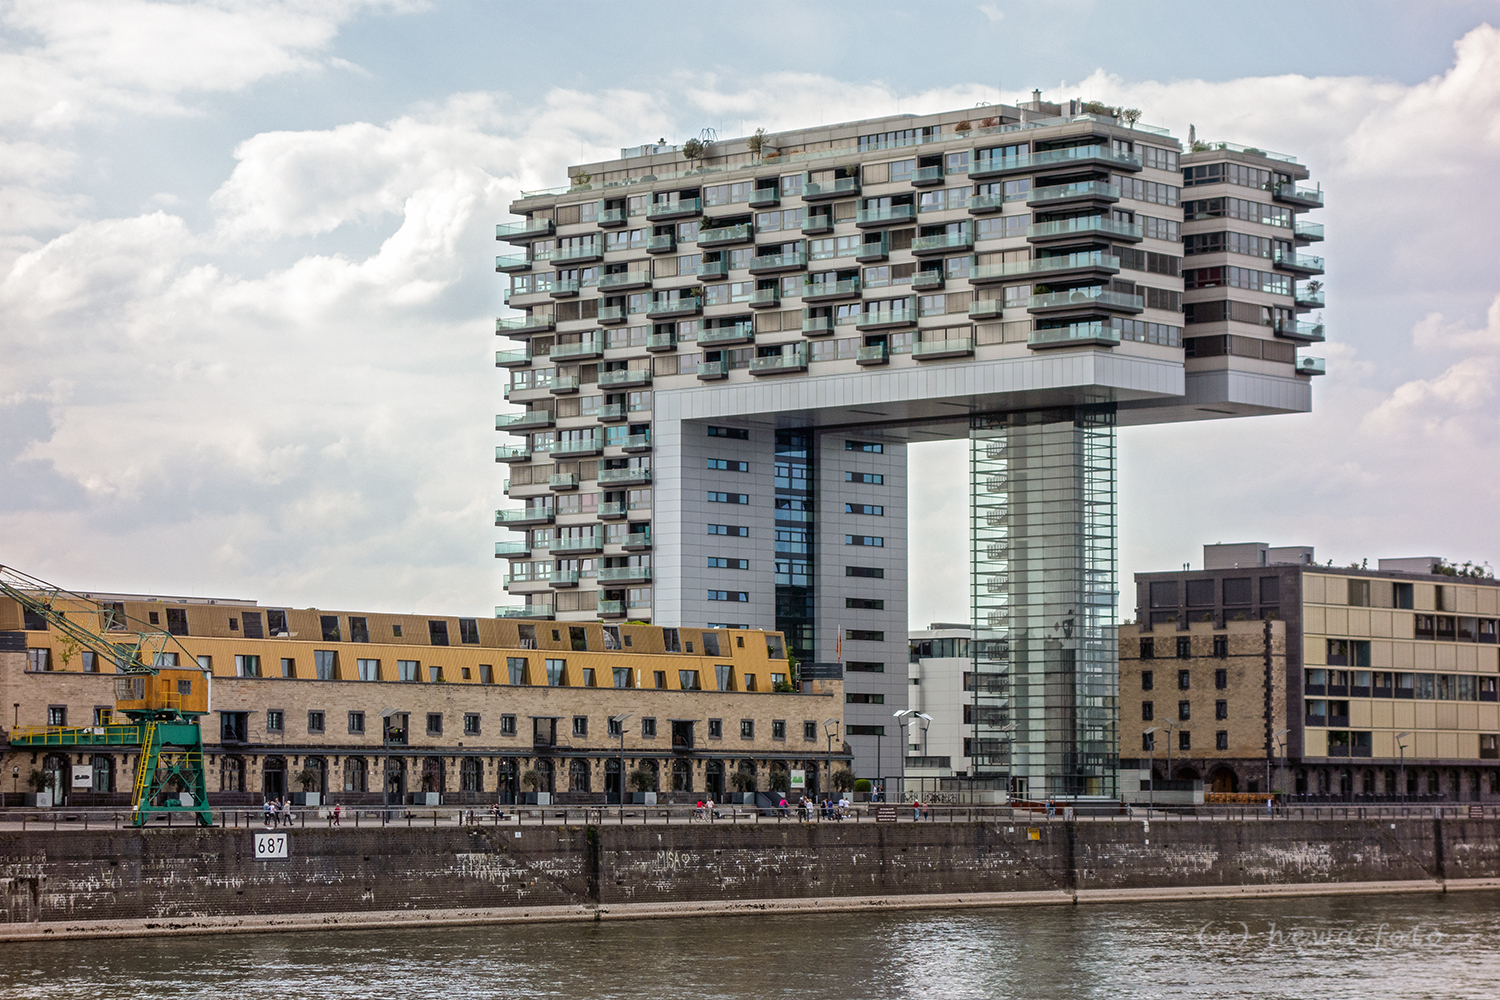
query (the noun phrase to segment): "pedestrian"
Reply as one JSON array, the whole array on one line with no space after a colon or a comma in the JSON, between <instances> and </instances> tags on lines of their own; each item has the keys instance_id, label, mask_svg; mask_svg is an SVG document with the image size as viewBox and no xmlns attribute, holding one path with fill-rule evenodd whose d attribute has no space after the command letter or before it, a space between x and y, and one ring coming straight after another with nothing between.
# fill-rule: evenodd
<instances>
[{"instance_id":1,"label":"pedestrian","mask_svg":"<svg viewBox=\"0 0 1500 1000\"><path fill-rule=\"evenodd\" d=\"M338 828L341 824L341 805L336 804L333 809L333 825Z\"/></svg>"},{"instance_id":2,"label":"pedestrian","mask_svg":"<svg viewBox=\"0 0 1500 1000\"><path fill-rule=\"evenodd\" d=\"M284 825L289 827L293 825L292 806L292 802L288 797L282 800L281 812Z\"/></svg>"},{"instance_id":3,"label":"pedestrian","mask_svg":"<svg viewBox=\"0 0 1500 1000\"><path fill-rule=\"evenodd\" d=\"M922 809L922 804L920 800L913 800L913 817L914 821L918 821L921 819Z\"/></svg>"},{"instance_id":4,"label":"pedestrian","mask_svg":"<svg viewBox=\"0 0 1500 1000\"><path fill-rule=\"evenodd\" d=\"M1049 820L1055 817L1055 801L1049 798L1046 803L1046 815Z\"/></svg>"},{"instance_id":5,"label":"pedestrian","mask_svg":"<svg viewBox=\"0 0 1500 1000\"><path fill-rule=\"evenodd\" d=\"M805 814L808 822L812 822L815 818L815 804L813 799L809 797L804 799Z\"/></svg>"},{"instance_id":6,"label":"pedestrian","mask_svg":"<svg viewBox=\"0 0 1500 1000\"><path fill-rule=\"evenodd\" d=\"M930 803L924 803L921 808L922 819L930 819Z\"/></svg>"},{"instance_id":7,"label":"pedestrian","mask_svg":"<svg viewBox=\"0 0 1500 1000\"><path fill-rule=\"evenodd\" d=\"M705 816L708 822L713 822L714 818L714 812L715 804L712 798L710 797L706 800L705 807Z\"/></svg>"},{"instance_id":8,"label":"pedestrian","mask_svg":"<svg viewBox=\"0 0 1500 1000\"><path fill-rule=\"evenodd\" d=\"M1273 818L1273 798L1268 797L1266 801L1268 819Z\"/></svg>"},{"instance_id":9,"label":"pedestrian","mask_svg":"<svg viewBox=\"0 0 1500 1000\"><path fill-rule=\"evenodd\" d=\"M779 799L779 813L782 818L786 817L788 813L788 802L784 795L781 795Z\"/></svg>"},{"instance_id":10,"label":"pedestrian","mask_svg":"<svg viewBox=\"0 0 1500 1000\"><path fill-rule=\"evenodd\" d=\"M275 806L272 800L267 799L263 803L263 822L266 827L272 826Z\"/></svg>"}]
</instances>

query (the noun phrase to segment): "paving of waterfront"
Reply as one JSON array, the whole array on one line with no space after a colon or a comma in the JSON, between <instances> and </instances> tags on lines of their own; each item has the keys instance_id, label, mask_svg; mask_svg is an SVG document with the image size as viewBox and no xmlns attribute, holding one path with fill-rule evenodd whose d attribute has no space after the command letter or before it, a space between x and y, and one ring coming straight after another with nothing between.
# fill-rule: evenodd
<instances>
[{"instance_id":1,"label":"paving of waterfront","mask_svg":"<svg viewBox=\"0 0 1500 1000\"><path fill-rule=\"evenodd\" d=\"M1500 894L1477 893L1239 900L892 914L798 915L610 923L364 931L0 945L0 995L9 998L268 996L303 998L342 997L777 998L820 1000L897 997L926 998L1315 997L1326 1000L1375 996L1481 998L1500 996Z\"/></svg>"}]
</instances>

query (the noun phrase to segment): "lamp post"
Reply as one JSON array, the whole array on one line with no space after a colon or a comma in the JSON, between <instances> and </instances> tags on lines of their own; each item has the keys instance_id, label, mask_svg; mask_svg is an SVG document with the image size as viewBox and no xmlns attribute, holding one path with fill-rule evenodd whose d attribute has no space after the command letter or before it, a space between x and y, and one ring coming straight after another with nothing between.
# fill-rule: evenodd
<instances>
[{"instance_id":1,"label":"lamp post","mask_svg":"<svg viewBox=\"0 0 1500 1000\"><path fill-rule=\"evenodd\" d=\"M1154 788L1155 784L1154 771L1154 734L1158 731L1158 727L1153 726L1144 730L1143 735L1147 737L1148 761L1148 772L1151 776L1148 801L1148 820L1154 807Z\"/></svg>"},{"instance_id":2,"label":"lamp post","mask_svg":"<svg viewBox=\"0 0 1500 1000\"><path fill-rule=\"evenodd\" d=\"M1166 780L1172 781L1172 735L1177 727L1176 723L1168 721L1162 724L1162 728L1166 730L1168 738L1167 743L1167 749L1168 753L1166 769Z\"/></svg>"},{"instance_id":3,"label":"lamp post","mask_svg":"<svg viewBox=\"0 0 1500 1000\"><path fill-rule=\"evenodd\" d=\"M832 779L831 764L832 755L831 746L838 724L838 720L831 718L824 720L823 725L827 739L827 788L830 793L834 791Z\"/></svg>"},{"instance_id":4,"label":"lamp post","mask_svg":"<svg viewBox=\"0 0 1500 1000\"><path fill-rule=\"evenodd\" d=\"M922 720L922 754L924 758L928 756L927 737L927 732L931 722L933 720L931 716L923 712L919 712L915 714L916 718Z\"/></svg>"},{"instance_id":5,"label":"lamp post","mask_svg":"<svg viewBox=\"0 0 1500 1000\"><path fill-rule=\"evenodd\" d=\"M390 763L390 751L392 736L394 731L391 726L392 720L400 714L396 709L386 709L379 714L382 721L382 740L385 760L383 777L384 803L387 807L391 805L392 783L392 776Z\"/></svg>"},{"instance_id":6,"label":"lamp post","mask_svg":"<svg viewBox=\"0 0 1500 1000\"><path fill-rule=\"evenodd\" d=\"M1402 732L1397 734L1395 738L1397 742L1400 755L1400 782L1398 792L1401 804L1405 804L1406 790L1406 784L1404 774L1404 751L1407 745L1402 741L1411 736L1411 732Z\"/></svg>"},{"instance_id":7,"label":"lamp post","mask_svg":"<svg viewBox=\"0 0 1500 1000\"><path fill-rule=\"evenodd\" d=\"M901 733L901 751L899 759L902 765L901 772L903 783L903 794L905 771L904 764L909 743L908 717L914 717L919 713L914 709L904 709L893 712L893 716L898 722Z\"/></svg>"},{"instance_id":8,"label":"lamp post","mask_svg":"<svg viewBox=\"0 0 1500 1000\"><path fill-rule=\"evenodd\" d=\"M1273 735L1278 745L1281 761L1280 769L1281 785L1281 793L1284 797L1286 794L1285 786L1286 770L1286 742L1285 738L1290 731L1289 729L1280 729Z\"/></svg>"},{"instance_id":9,"label":"lamp post","mask_svg":"<svg viewBox=\"0 0 1500 1000\"><path fill-rule=\"evenodd\" d=\"M620 742L619 761L619 808L623 823L623 812L626 781L624 762L624 740L625 734L624 723L633 717L633 713L626 713L611 717L610 721L617 727Z\"/></svg>"}]
</instances>

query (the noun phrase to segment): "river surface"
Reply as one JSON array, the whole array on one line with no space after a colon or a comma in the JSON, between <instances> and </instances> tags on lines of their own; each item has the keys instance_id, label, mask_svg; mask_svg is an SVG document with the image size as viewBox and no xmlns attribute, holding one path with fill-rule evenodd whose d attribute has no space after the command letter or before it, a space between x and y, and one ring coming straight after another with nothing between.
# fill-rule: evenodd
<instances>
[{"instance_id":1,"label":"river surface","mask_svg":"<svg viewBox=\"0 0 1500 1000\"><path fill-rule=\"evenodd\" d=\"M790 998L816 1000L871 998L1102 998L1143 997L1370 998L1500 998L1500 894L1470 893L1171 903L1097 904L883 914L769 916L439 929L322 932L0 945L0 997L7 998L357 998Z\"/></svg>"}]
</instances>

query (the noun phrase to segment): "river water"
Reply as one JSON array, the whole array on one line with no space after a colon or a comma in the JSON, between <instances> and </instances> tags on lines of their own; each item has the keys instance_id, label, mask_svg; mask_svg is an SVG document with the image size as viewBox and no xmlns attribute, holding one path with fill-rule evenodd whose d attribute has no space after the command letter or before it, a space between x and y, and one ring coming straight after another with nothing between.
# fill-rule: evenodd
<instances>
[{"instance_id":1,"label":"river water","mask_svg":"<svg viewBox=\"0 0 1500 1000\"><path fill-rule=\"evenodd\" d=\"M1481 998L1500 998L1500 894L1470 893L1171 903L1097 904L883 914L770 916L442 929L320 932L0 945L0 997L9 998L390 998L789 998L819 1000L866 998L1120 998L1124 997Z\"/></svg>"}]
</instances>

